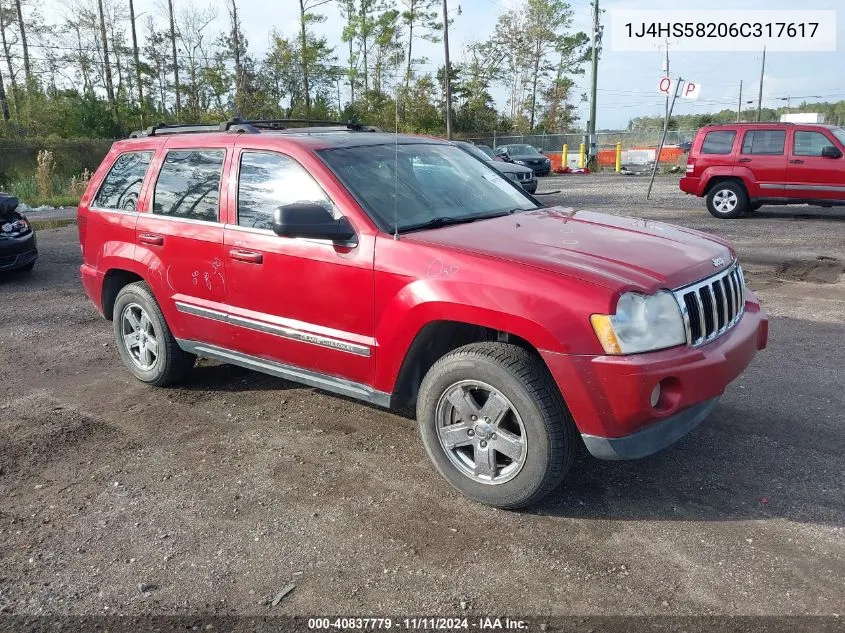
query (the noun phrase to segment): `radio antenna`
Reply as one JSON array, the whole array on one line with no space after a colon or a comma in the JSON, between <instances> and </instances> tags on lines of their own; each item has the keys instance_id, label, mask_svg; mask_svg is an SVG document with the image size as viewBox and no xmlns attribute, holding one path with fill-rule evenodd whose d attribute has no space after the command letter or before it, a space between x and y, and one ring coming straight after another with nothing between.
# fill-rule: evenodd
<instances>
[{"instance_id":1,"label":"radio antenna","mask_svg":"<svg viewBox=\"0 0 845 633\"><path fill-rule=\"evenodd\" d=\"M398 149L399 121L399 84L397 83L395 87L395 119L394 152L394 240L399 240L398 225Z\"/></svg>"}]
</instances>

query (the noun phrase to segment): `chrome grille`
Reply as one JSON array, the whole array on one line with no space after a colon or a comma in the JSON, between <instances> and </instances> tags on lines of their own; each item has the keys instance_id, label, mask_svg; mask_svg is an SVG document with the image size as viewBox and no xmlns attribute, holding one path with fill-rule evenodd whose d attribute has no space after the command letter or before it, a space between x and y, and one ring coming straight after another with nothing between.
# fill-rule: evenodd
<instances>
[{"instance_id":1,"label":"chrome grille","mask_svg":"<svg viewBox=\"0 0 845 633\"><path fill-rule=\"evenodd\" d=\"M683 316L688 344L695 347L708 343L726 332L738 322L744 311L745 297L744 293L745 283L741 267L736 261L730 268L704 280L674 291Z\"/></svg>"}]
</instances>

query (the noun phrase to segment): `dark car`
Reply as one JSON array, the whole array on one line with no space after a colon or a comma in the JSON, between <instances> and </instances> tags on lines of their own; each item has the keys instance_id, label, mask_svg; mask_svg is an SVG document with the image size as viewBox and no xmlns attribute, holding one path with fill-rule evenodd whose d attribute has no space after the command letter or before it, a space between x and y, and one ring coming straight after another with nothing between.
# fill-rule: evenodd
<instances>
[{"instance_id":1,"label":"dark car","mask_svg":"<svg viewBox=\"0 0 845 633\"><path fill-rule=\"evenodd\" d=\"M533 146L526 144L509 144L496 147L495 154L503 157L506 161L531 168L537 176L544 176L549 174L551 170L551 161Z\"/></svg>"},{"instance_id":2,"label":"dark car","mask_svg":"<svg viewBox=\"0 0 845 633\"><path fill-rule=\"evenodd\" d=\"M512 180L516 181L527 191L532 194L536 192L537 186L537 180L532 169L513 163L496 160L492 149L486 146L475 145L466 141L456 141L455 144L469 153L486 162L491 166Z\"/></svg>"},{"instance_id":3,"label":"dark car","mask_svg":"<svg viewBox=\"0 0 845 633\"><path fill-rule=\"evenodd\" d=\"M33 268L38 256L35 232L25 217L17 211L18 198L0 193L0 271L20 270L29 271Z\"/></svg>"}]
</instances>

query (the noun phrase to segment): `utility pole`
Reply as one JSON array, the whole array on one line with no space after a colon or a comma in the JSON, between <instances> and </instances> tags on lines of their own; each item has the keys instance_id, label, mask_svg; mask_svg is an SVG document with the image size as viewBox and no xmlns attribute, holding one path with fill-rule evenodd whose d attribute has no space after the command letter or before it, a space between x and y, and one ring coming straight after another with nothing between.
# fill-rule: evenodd
<instances>
[{"instance_id":1,"label":"utility pole","mask_svg":"<svg viewBox=\"0 0 845 633\"><path fill-rule=\"evenodd\" d=\"M664 66L663 70L665 77L670 77L670 70L669 47L669 41L667 38L666 43ZM669 107L669 96L667 93L665 100L665 116L668 117Z\"/></svg>"},{"instance_id":2,"label":"utility pole","mask_svg":"<svg viewBox=\"0 0 845 633\"><path fill-rule=\"evenodd\" d=\"M596 108L597 86L598 48L601 38L599 0L593 0L593 20L591 74L591 89L590 118L588 124L588 132L591 143L596 130Z\"/></svg>"},{"instance_id":3,"label":"utility pole","mask_svg":"<svg viewBox=\"0 0 845 633\"><path fill-rule=\"evenodd\" d=\"M739 96L737 113L737 117L736 121L739 122L741 121L742 99L742 93L743 83L741 79L739 89Z\"/></svg>"},{"instance_id":4,"label":"utility pole","mask_svg":"<svg viewBox=\"0 0 845 633\"><path fill-rule=\"evenodd\" d=\"M168 0L168 7L170 31L170 36L172 51L173 72L174 76L175 102L175 111L177 119L180 115L181 107L181 102L179 78L179 70L177 57L175 24L174 17L172 0ZM237 50L237 41L236 48Z\"/></svg>"},{"instance_id":5,"label":"utility pole","mask_svg":"<svg viewBox=\"0 0 845 633\"><path fill-rule=\"evenodd\" d=\"M135 17L133 0L129 0L130 19L131 25L131 31L133 47L133 55L137 82L138 90L139 105L142 125L144 122L144 103L141 71L140 67L139 54L136 31Z\"/></svg>"},{"instance_id":6,"label":"utility pole","mask_svg":"<svg viewBox=\"0 0 845 633\"><path fill-rule=\"evenodd\" d=\"M449 52L448 25L448 13L447 0L442 0L444 43L445 75L445 80L446 120L446 131L447 139L453 139L452 120L451 75Z\"/></svg>"},{"instance_id":7,"label":"utility pole","mask_svg":"<svg viewBox=\"0 0 845 633\"><path fill-rule=\"evenodd\" d=\"M761 115L763 87L766 54L766 50L764 45L763 52L762 63L761 67L760 82L759 88L757 110L757 116L756 121L759 122L761 121Z\"/></svg>"}]
</instances>

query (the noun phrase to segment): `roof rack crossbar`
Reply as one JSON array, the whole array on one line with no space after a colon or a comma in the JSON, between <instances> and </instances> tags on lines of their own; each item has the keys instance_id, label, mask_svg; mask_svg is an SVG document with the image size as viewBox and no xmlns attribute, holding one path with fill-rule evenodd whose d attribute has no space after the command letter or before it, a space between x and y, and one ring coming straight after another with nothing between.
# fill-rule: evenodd
<instances>
[{"instance_id":1,"label":"roof rack crossbar","mask_svg":"<svg viewBox=\"0 0 845 633\"><path fill-rule=\"evenodd\" d=\"M337 127L354 131L364 131L373 132L378 130L353 121L343 122L315 119L301 119L297 118L256 120L243 120L239 118L234 118L217 124L169 124L161 123L147 127L146 129L134 131L130 134L130 138L136 138L167 135L212 132L251 133L259 133L263 130L273 131L292 130L300 130L315 127Z\"/></svg>"}]
</instances>

